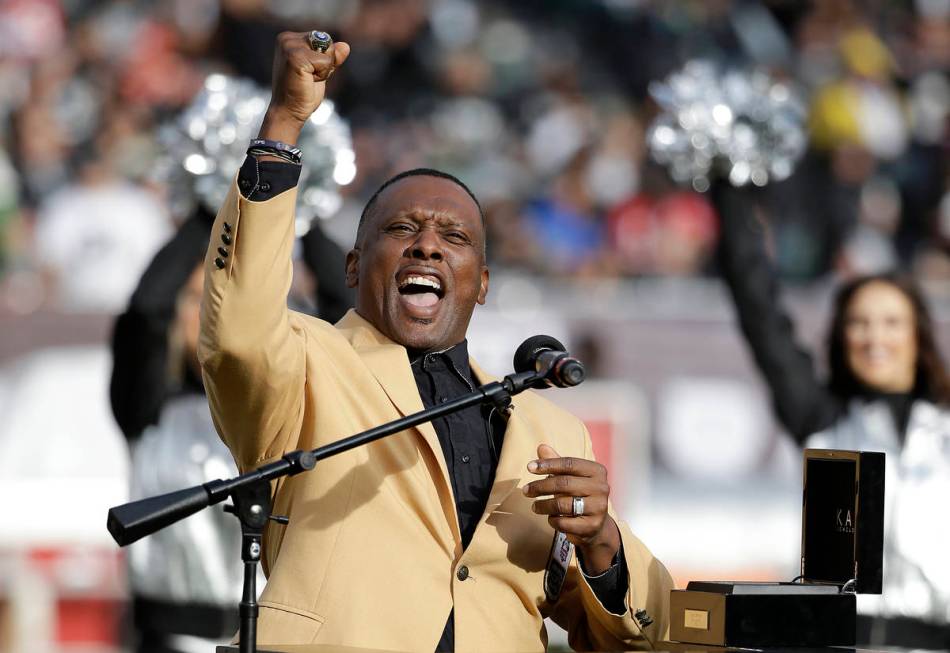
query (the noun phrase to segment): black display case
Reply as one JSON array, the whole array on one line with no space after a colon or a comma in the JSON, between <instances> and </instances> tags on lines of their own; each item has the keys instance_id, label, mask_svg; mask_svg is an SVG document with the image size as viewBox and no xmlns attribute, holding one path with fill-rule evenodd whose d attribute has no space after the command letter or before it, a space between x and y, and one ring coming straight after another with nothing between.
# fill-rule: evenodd
<instances>
[{"instance_id":1,"label":"black display case","mask_svg":"<svg viewBox=\"0 0 950 653\"><path fill-rule=\"evenodd\" d=\"M803 490L800 582L774 583L719 581L691 581L685 590L671 591L671 639L678 642L735 647L800 646L849 646L855 643L856 593L881 593L882 573L884 508L884 453L806 449L803 458Z\"/></svg>"}]
</instances>

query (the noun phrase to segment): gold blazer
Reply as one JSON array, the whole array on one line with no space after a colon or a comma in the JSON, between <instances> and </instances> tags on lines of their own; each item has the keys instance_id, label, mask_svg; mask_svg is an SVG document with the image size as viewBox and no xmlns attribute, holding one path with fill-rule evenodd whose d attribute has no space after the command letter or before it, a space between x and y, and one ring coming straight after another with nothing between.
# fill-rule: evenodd
<instances>
[{"instance_id":1,"label":"gold blazer","mask_svg":"<svg viewBox=\"0 0 950 653\"><path fill-rule=\"evenodd\" d=\"M447 468L434 428L428 423L318 463L313 471L274 482L274 513L289 516L289 526L271 524L265 535L265 566L269 578L261 600L258 642L276 644L328 644L403 651L433 651L454 605L456 651L541 651L548 643L543 618L550 617L568 631L575 649L645 648L667 636L670 574L619 519L629 581L625 615L608 613L572 561L562 593L553 605L545 599L542 583L554 533L543 515L535 515L520 488L537 477L525 469L541 442L550 444L563 456L593 457L589 435L580 421L530 390L515 397L488 503L469 547L463 551ZM389 340L352 310L336 326L288 309L296 188L261 203L244 200L234 184L216 220L206 261L199 353L214 422L242 471L261 465L295 449L317 447L422 409L405 348ZM632 614L642 608L654 621L642 628ZM472 368L480 383L490 379L473 361ZM469 575L456 573L464 564Z\"/></svg>"}]
</instances>

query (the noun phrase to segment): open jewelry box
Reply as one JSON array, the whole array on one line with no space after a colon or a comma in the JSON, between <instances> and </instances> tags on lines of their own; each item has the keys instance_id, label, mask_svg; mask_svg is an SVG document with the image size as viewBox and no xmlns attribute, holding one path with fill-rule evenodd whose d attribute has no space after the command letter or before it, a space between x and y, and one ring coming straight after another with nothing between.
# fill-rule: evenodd
<instances>
[{"instance_id":1,"label":"open jewelry box","mask_svg":"<svg viewBox=\"0 0 950 653\"><path fill-rule=\"evenodd\" d=\"M847 646L855 643L855 593L880 594L882 590L882 572L884 517L884 453L807 449L804 453L801 555L801 582L775 582L691 581L685 590L671 591L671 640L685 643L737 647L782 646Z\"/></svg>"}]
</instances>

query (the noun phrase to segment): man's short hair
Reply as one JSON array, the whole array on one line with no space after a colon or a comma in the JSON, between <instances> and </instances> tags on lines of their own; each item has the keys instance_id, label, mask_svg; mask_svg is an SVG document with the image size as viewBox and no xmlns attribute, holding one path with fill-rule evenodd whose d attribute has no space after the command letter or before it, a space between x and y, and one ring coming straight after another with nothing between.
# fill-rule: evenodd
<instances>
[{"instance_id":1,"label":"man's short hair","mask_svg":"<svg viewBox=\"0 0 950 653\"><path fill-rule=\"evenodd\" d=\"M358 225L357 236L358 241L367 217L377 202L379 196L386 188L403 179L416 176L430 176L449 180L463 189L476 204L484 228L485 224L485 217L480 203L469 187L459 179L450 173L430 168L420 167L401 172L385 181L370 198L363 209Z\"/></svg>"}]
</instances>

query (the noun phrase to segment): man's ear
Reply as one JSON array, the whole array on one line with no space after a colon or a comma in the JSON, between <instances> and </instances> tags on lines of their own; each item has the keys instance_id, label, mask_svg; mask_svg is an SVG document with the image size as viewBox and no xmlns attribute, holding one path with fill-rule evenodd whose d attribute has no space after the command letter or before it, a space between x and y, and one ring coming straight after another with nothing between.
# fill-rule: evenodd
<instances>
[{"instance_id":1,"label":"man's ear","mask_svg":"<svg viewBox=\"0 0 950 653\"><path fill-rule=\"evenodd\" d=\"M482 266L481 274L480 287L477 299L478 304L484 305L485 303L489 286L489 270L487 266Z\"/></svg>"},{"instance_id":2,"label":"man's ear","mask_svg":"<svg viewBox=\"0 0 950 653\"><path fill-rule=\"evenodd\" d=\"M348 288L353 288L357 287L359 278L359 258L360 252L358 248L353 248L346 254L345 265L345 280Z\"/></svg>"}]
</instances>

